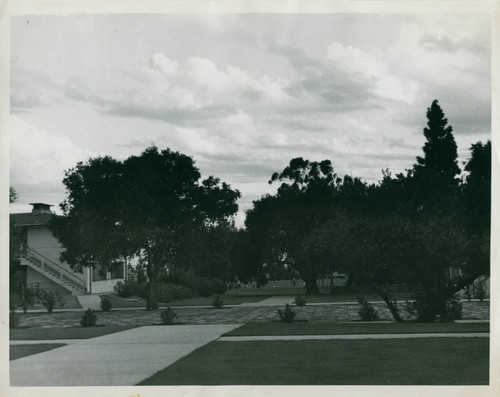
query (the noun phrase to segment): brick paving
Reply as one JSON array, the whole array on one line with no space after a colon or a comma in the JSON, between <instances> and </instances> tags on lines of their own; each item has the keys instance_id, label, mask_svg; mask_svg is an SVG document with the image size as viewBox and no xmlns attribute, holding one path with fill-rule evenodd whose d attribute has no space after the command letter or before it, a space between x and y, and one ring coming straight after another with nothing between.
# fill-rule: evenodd
<instances>
[{"instance_id":1,"label":"brick paving","mask_svg":"<svg viewBox=\"0 0 500 397\"><path fill-rule=\"evenodd\" d=\"M280 320L276 311L284 306L236 306L217 309L209 307L184 307L175 309L178 314L177 323L195 325L222 324L243 324L249 322L267 322ZM300 321L323 322L340 322L359 321L358 311L359 305L346 303L338 304L311 305L300 307L292 307L296 314L296 319ZM97 325L136 326L160 324L160 311L132 310L117 310L109 312L97 312ZM38 327L45 328L68 327L80 327L80 321L83 311L67 311L69 312L37 313L19 314L21 327ZM463 320L489 320L490 302L468 302L463 303ZM392 317L389 311L383 303L374 303L375 308L378 312L380 319L390 321Z\"/></svg>"}]
</instances>

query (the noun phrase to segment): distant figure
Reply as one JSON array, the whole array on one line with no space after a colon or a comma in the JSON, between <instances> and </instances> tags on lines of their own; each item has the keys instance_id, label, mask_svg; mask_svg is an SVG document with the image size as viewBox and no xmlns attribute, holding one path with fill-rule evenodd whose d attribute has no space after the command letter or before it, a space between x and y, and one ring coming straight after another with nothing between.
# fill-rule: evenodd
<instances>
[{"instance_id":1,"label":"distant figure","mask_svg":"<svg viewBox=\"0 0 500 397\"><path fill-rule=\"evenodd\" d=\"M304 280L303 282L303 287L305 291L306 289L306 284Z\"/></svg>"},{"instance_id":2,"label":"distant figure","mask_svg":"<svg viewBox=\"0 0 500 397\"><path fill-rule=\"evenodd\" d=\"M292 282L293 286L296 286L296 280L294 276L292 279Z\"/></svg>"}]
</instances>

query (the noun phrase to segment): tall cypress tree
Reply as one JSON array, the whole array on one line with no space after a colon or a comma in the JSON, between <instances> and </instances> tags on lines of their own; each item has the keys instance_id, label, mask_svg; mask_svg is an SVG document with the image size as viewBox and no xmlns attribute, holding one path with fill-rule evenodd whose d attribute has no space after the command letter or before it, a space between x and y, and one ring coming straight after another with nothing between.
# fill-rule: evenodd
<instances>
[{"instance_id":1,"label":"tall cypress tree","mask_svg":"<svg viewBox=\"0 0 500 397\"><path fill-rule=\"evenodd\" d=\"M457 146L452 132L452 128L448 123L443 111L439 105L437 100L434 100L430 108L427 109L427 125L423 131L426 141L423 147L424 157L417 156L417 164L414 165L413 173L416 191L416 198L419 207L434 212L448 212L448 209L456 203L457 193L459 182L458 176L461 172L457 162Z\"/></svg>"}]
</instances>

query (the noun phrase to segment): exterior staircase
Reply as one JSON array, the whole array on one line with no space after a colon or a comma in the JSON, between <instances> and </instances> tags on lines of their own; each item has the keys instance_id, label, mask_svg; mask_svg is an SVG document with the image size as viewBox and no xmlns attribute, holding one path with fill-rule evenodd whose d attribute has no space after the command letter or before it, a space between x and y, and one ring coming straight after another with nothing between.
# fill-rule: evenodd
<instances>
[{"instance_id":1,"label":"exterior staircase","mask_svg":"<svg viewBox=\"0 0 500 397\"><path fill-rule=\"evenodd\" d=\"M29 266L49 279L54 282L70 291L75 295L81 295L86 293L85 282L63 267L55 262L45 257L31 248L26 248L26 252L21 257L22 264Z\"/></svg>"}]
</instances>

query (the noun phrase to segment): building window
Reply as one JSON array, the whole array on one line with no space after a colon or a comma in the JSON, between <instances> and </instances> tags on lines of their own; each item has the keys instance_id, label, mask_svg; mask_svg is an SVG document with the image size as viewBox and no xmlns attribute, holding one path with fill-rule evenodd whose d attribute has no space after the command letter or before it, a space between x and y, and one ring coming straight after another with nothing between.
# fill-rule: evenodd
<instances>
[{"instance_id":1,"label":"building window","mask_svg":"<svg viewBox=\"0 0 500 397\"><path fill-rule=\"evenodd\" d=\"M124 263L122 262L116 262L111 269L111 279L123 279L124 277Z\"/></svg>"},{"instance_id":2,"label":"building window","mask_svg":"<svg viewBox=\"0 0 500 397\"><path fill-rule=\"evenodd\" d=\"M107 280L107 271L106 267L102 266L98 266L92 270L92 281L98 281Z\"/></svg>"}]
</instances>

